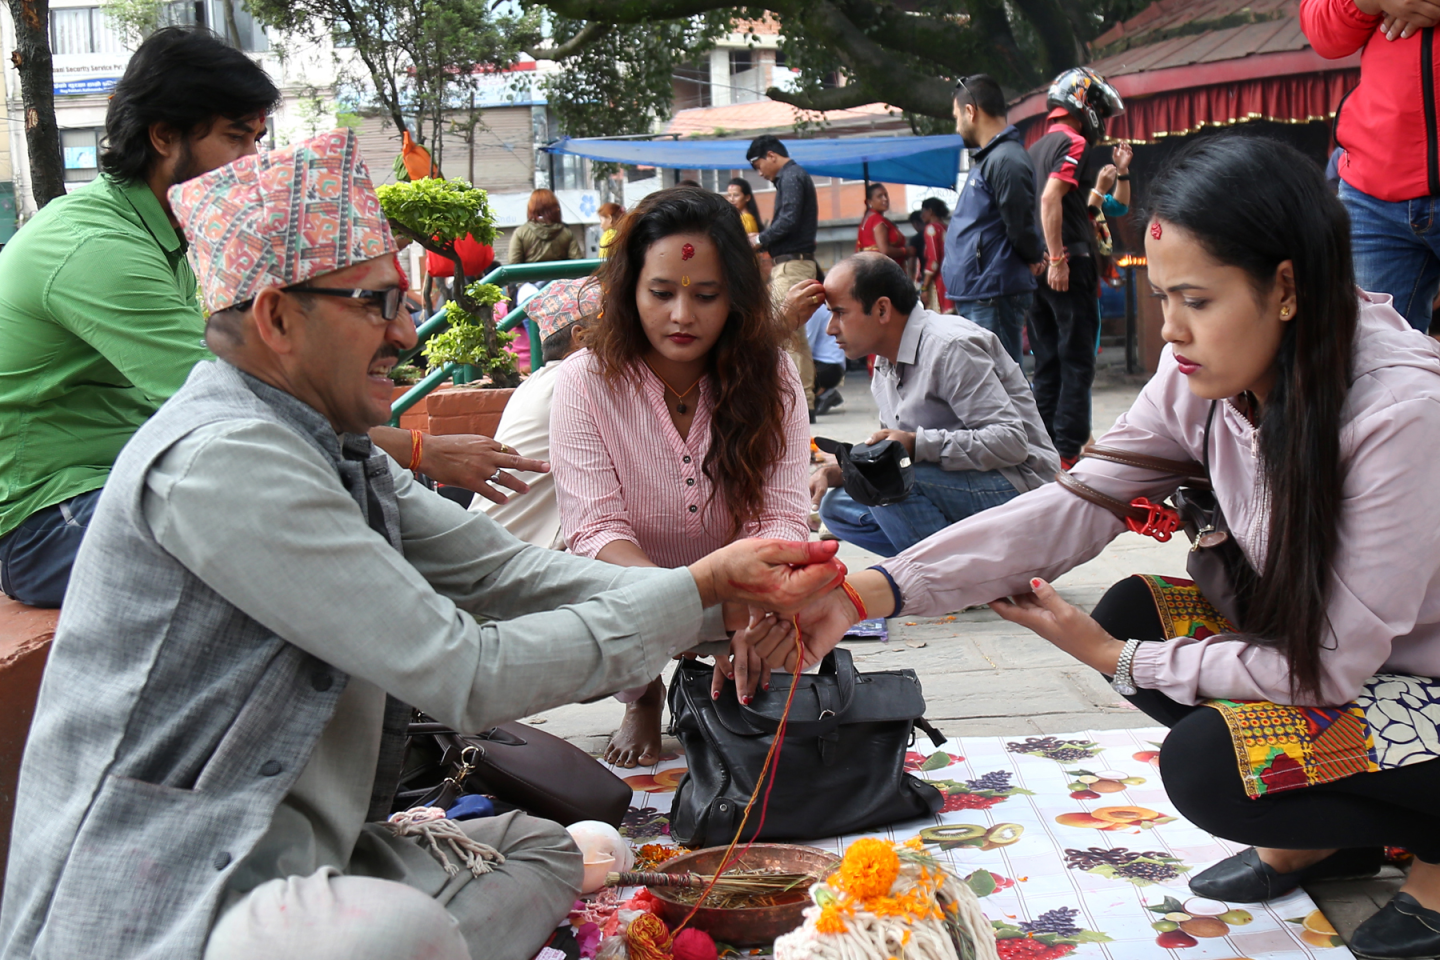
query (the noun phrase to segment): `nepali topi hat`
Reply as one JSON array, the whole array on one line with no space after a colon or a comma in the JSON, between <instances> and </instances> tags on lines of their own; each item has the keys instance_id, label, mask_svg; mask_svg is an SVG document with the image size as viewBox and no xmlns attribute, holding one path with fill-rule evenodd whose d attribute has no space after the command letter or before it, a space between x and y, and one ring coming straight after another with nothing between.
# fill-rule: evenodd
<instances>
[{"instance_id":1,"label":"nepali topi hat","mask_svg":"<svg viewBox=\"0 0 1440 960\"><path fill-rule=\"evenodd\" d=\"M602 305L601 288L598 279L591 277L559 280L550 283L526 304L526 313L537 324L542 342L554 334L581 320L599 315Z\"/></svg>"},{"instance_id":2,"label":"nepali topi hat","mask_svg":"<svg viewBox=\"0 0 1440 960\"><path fill-rule=\"evenodd\" d=\"M284 148L250 156L170 188L168 199L190 243L189 254L208 309L214 313L246 302L266 287L293 285L398 250L359 150L354 130L340 129Z\"/></svg>"}]
</instances>

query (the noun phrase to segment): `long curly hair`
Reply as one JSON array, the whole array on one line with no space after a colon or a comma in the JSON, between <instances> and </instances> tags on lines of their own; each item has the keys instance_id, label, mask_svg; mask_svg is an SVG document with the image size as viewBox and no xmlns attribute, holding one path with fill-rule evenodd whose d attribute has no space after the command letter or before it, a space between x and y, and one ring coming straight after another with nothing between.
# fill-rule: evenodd
<instances>
[{"instance_id":1,"label":"long curly hair","mask_svg":"<svg viewBox=\"0 0 1440 960\"><path fill-rule=\"evenodd\" d=\"M705 234L714 242L722 260L722 283L730 299L730 311L717 342L706 357L706 370L713 383L713 411L710 423L711 443L701 468L717 493L722 492L733 519L731 538L762 514L767 474L786 454L784 422L793 397L782 378L782 346L786 337L737 212L724 197L695 187L677 187L649 194L621 221L601 273L604 309L587 340L603 377L612 382L641 379L639 367L651 345L643 329L636 302L637 289L648 249L658 240L681 233Z\"/></svg>"}]
</instances>

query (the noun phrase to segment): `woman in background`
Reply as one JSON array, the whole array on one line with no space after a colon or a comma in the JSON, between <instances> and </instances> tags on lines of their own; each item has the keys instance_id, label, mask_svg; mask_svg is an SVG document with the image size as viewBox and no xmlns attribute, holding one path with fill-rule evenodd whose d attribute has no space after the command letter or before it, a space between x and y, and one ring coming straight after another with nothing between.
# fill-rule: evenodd
<instances>
[{"instance_id":1,"label":"woman in background","mask_svg":"<svg viewBox=\"0 0 1440 960\"><path fill-rule=\"evenodd\" d=\"M557 196L549 189L538 189L532 192L527 207L527 221L517 228L510 241L507 263L513 264L583 259L583 252L571 229L563 223L560 205Z\"/></svg>"},{"instance_id":2,"label":"woman in background","mask_svg":"<svg viewBox=\"0 0 1440 960\"><path fill-rule=\"evenodd\" d=\"M891 258L904 269L908 252L904 238L898 229L885 215L891 207L887 189L883 183L873 182L867 187L867 212L859 228L856 244L856 252L875 251Z\"/></svg>"},{"instance_id":3,"label":"woman in background","mask_svg":"<svg viewBox=\"0 0 1440 960\"><path fill-rule=\"evenodd\" d=\"M606 202L599 207L597 213L602 231L599 243L599 255L602 259L609 256L609 248L616 234L616 225L625 212L624 208L615 202Z\"/></svg>"},{"instance_id":4,"label":"woman in background","mask_svg":"<svg viewBox=\"0 0 1440 960\"><path fill-rule=\"evenodd\" d=\"M748 238L720 195L696 188L673 188L646 196L622 223L602 272L603 311L585 350L573 355L559 371L551 420L552 461L563 533L572 553L622 565L682 567L717 546L748 537L809 538L809 433L806 403L796 370L781 348L784 338ZM657 763L665 687L659 677L646 687L629 692L625 719L606 750L605 760L623 767ZM772 619L736 634L733 659L716 667L716 696L726 676L736 675L742 689L760 667L746 647L753 637L791 628Z\"/></svg>"},{"instance_id":5,"label":"woman in background","mask_svg":"<svg viewBox=\"0 0 1440 960\"><path fill-rule=\"evenodd\" d=\"M937 197L930 197L923 200L920 212L924 225L924 253L921 280L921 290L922 300L928 309L938 313L947 314L952 312L953 306L947 298L943 278L939 275L944 257L944 240L950 214L948 206Z\"/></svg>"},{"instance_id":6,"label":"woman in background","mask_svg":"<svg viewBox=\"0 0 1440 960\"><path fill-rule=\"evenodd\" d=\"M726 198L740 215L742 224L747 235L753 236L759 233L763 227L760 219L758 206L755 199L751 185L744 178L736 177L730 180L726 190Z\"/></svg>"}]
</instances>

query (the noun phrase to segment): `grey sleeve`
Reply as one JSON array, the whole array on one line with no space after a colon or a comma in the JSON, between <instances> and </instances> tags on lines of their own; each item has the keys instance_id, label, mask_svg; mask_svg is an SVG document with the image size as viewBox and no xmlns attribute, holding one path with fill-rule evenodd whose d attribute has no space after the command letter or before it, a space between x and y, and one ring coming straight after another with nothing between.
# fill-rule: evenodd
<instances>
[{"instance_id":1,"label":"grey sleeve","mask_svg":"<svg viewBox=\"0 0 1440 960\"><path fill-rule=\"evenodd\" d=\"M1025 263L1038 263L1044 259L1043 249L1036 227L1036 205L1034 173L1027 156L1022 153L1002 153L995 157L986 174L986 179L992 190L1011 245Z\"/></svg>"},{"instance_id":2,"label":"grey sleeve","mask_svg":"<svg viewBox=\"0 0 1440 960\"><path fill-rule=\"evenodd\" d=\"M937 462L944 470L993 470L1022 464L1029 456L1029 443L1024 420L995 371L993 358L977 343L962 340L953 342L935 358L930 382L944 393L962 427L941 429L920 427L916 430L915 459L924 462Z\"/></svg>"},{"instance_id":3,"label":"grey sleeve","mask_svg":"<svg viewBox=\"0 0 1440 960\"><path fill-rule=\"evenodd\" d=\"M480 729L560 704L588 699L647 682L680 649L718 634L719 613L702 611L694 583L687 569L631 571L521 544L484 516L473 515L413 485L400 491L404 555L368 527L328 463L291 430L273 423L237 421L181 441L151 470L143 500L144 515L157 541L211 589L284 639L349 673L360 676L458 729Z\"/></svg>"}]
</instances>

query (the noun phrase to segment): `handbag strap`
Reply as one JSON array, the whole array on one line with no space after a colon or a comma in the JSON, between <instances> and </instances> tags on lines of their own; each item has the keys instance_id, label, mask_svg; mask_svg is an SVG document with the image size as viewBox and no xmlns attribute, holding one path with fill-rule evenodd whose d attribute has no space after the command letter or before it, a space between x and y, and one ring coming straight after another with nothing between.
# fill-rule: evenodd
<instances>
[{"instance_id":1,"label":"handbag strap","mask_svg":"<svg viewBox=\"0 0 1440 960\"><path fill-rule=\"evenodd\" d=\"M1127 503L1104 493L1084 483L1063 469L1055 475L1056 482L1070 492L1109 511L1125 523L1129 530L1166 542L1183 525L1182 518L1174 508L1139 497ZM1215 407L1212 401L1205 432L1205 464L1188 461L1178 461L1112 447L1090 444L1083 448L1080 455L1182 478L1182 485L1209 487L1208 470L1208 440Z\"/></svg>"},{"instance_id":2,"label":"handbag strap","mask_svg":"<svg viewBox=\"0 0 1440 960\"><path fill-rule=\"evenodd\" d=\"M1208 484L1208 448L1205 453L1207 463L1203 465L1194 461L1178 461L1116 448L1090 444L1081 451L1081 457L1088 457L1153 471L1160 474L1184 477L1186 485ZM1209 422L1207 418L1206 437L1208 446Z\"/></svg>"}]
</instances>

